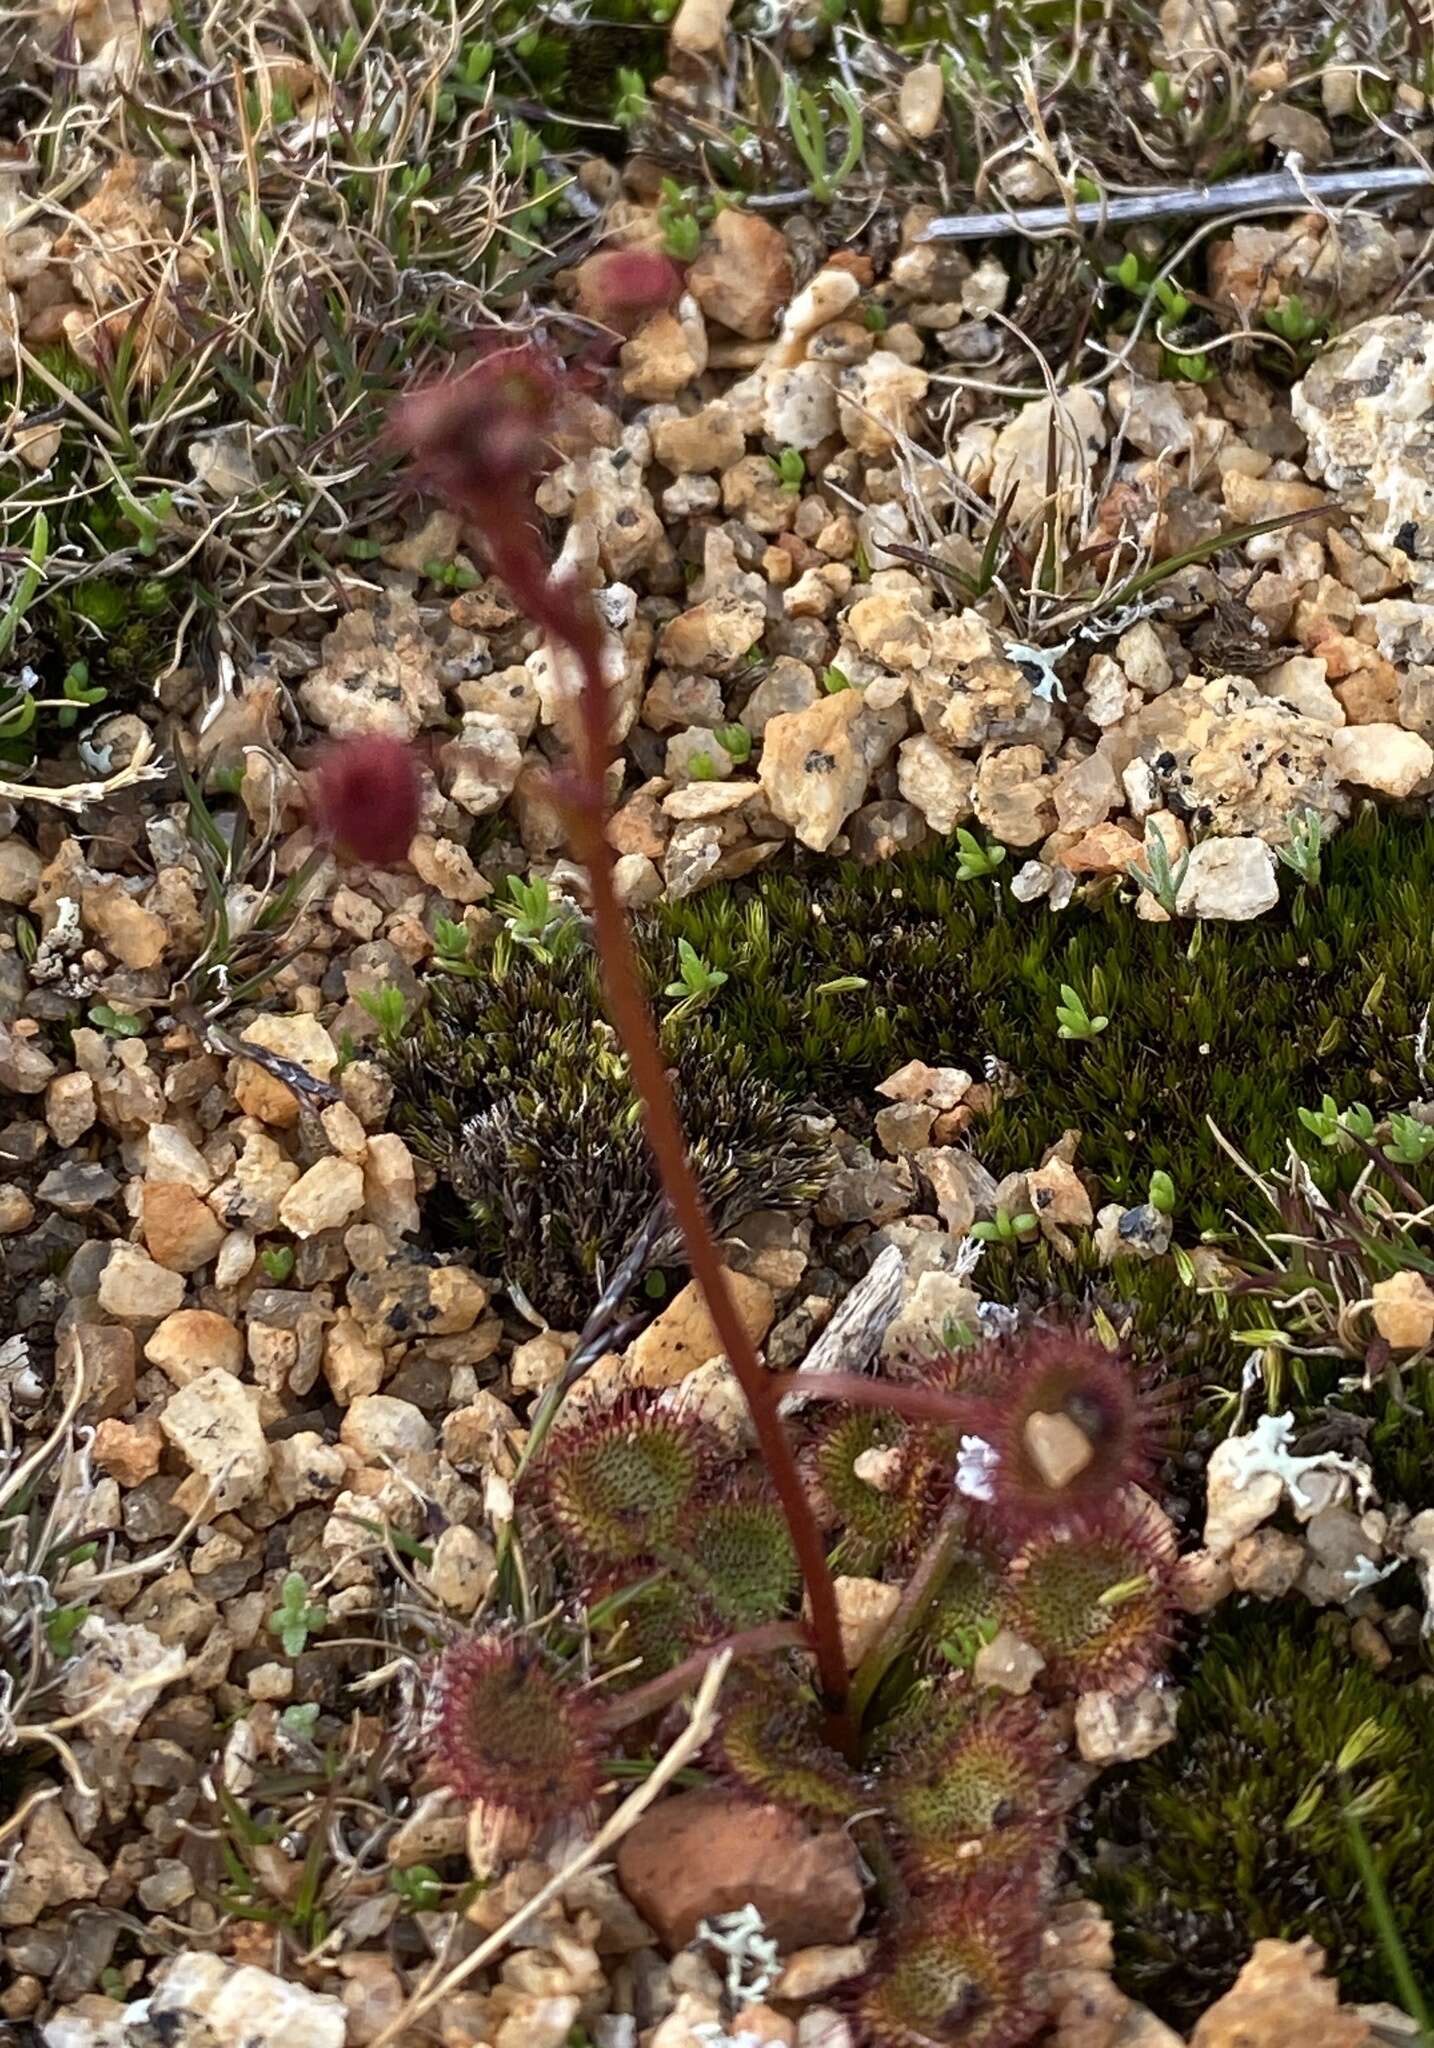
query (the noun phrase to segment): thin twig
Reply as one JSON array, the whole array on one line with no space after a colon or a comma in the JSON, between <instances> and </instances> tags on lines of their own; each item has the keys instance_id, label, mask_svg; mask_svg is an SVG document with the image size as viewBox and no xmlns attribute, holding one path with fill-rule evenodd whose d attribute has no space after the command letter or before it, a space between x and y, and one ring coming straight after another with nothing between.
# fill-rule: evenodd
<instances>
[{"instance_id":1,"label":"thin twig","mask_svg":"<svg viewBox=\"0 0 1434 2048\"><path fill-rule=\"evenodd\" d=\"M1299 178L1286 170L1209 185L1154 189L1134 195L1080 202L1071 207L1052 205L966 215L944 216L931 222L918 239L925 241L970 240L1009 234L1033 236L1074 226L1099 226L1216 214L1230 211L1356 197L1394 197L1428 187L1434 180L1423 166L1411 165L1352 171L1332 171Z\"/></svg>"}]
</instances>

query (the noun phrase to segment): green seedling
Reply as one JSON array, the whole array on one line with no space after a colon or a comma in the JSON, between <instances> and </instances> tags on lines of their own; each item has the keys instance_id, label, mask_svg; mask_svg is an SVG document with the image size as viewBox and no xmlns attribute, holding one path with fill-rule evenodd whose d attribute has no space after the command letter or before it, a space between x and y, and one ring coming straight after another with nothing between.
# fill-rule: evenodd
<instances>
[{"instance_id":1,"label":"green seedling","mask_svg":"<svg viewBox=\"0 0 1434 2048\"><path fill-rule=\"evenodd\" d=\"M958 852L957 881L966 881L983 878L994 874L1006 859L1006 847L994 842L981 843L966 827L958 828L956 835Z\"/></svg>"},{"instance_id":2,"label":"green seedling","mask_svg":"<svg viewBox=\"0 0 1434 2048\"><path fill-rule=\"evenodd\" d=\"M1279 862L1291 871L1308 887L1317 889L1320 885L1322 870L1323 824L1319 814L1307 808L1293 821L1289 845L1277 849Z\"/></svg>"},{"instance_id":3,"label":"green seedling","mask_svg":"<svg viewBox=\"0 0 1434 2048\"><path fill-rule=\"evenodd\" d=\"M140 1037L145 1030L144 1020L135 1014L115 1008L108 1004L96 1004L88 1012L89 1021L113 1037Z\"/></svg>"},{"instance_id":4,"label":"green seedling","mask_svg":"<svg viewBox=\"0 0 1434 2048\"><path fill-rule=\"evenodd\" d=\"M469 562L444 562L435 559L425 562L422 569L423 576L440 587L461 592L474 588L482 580Z\"/></svg>"},{"instance_id":5,"label":"green seedling","mask_svg":"<svg viewBox=\"0 0 1434 2048\"><path fill-rule=\"evenodd\" d=\"M47 1616L44 1623L46 1640L53 1655L60 1661L72 1656L75 1637L88 1611L83 1605L68 1605L56 1608Z\"/></svg>"},{"instance_id":6,"label":"green seedling","mask_svg":"<svg viewBox=\"0 0 1434 2048\"><path fill-rule=\"evenodd\" d=\"M444 972L471 977L479 971L471 958L472 934L467 924L439 913L434 925L435 965Z\"/></svg>"},{"instance_id":7,"label":"green seedling","mask_svg":"<svg viewBox=\"0 0 1434 2048\"><path fill-rule=\"evenodd\" d=\"M822 670L821 681L823 690L828 694L835 694L852 688L851 680L838 666L829 665Z\"/></svg>"},{"instance_id":8,"label":"green seedling","mask_svg":"<svg viewBox=\"0 0 1434 2048\"><path fill-rule=\"evenodd\" d=\"M943 1638L938 1646L940 1654L956 1671L971 1672L981 1650L993 1640L999 1631L999 1622L994 1618L987 1618L958 1626L949 1637Z\"/></svg>"},{"instance_id":9,"label":"green seedling","mask_svg":"<svg viewBox=\"0 0 1434 2048\"><path fill-rule=\"evenodd\" d=\"M794 447L788 446L782 449L779 454L768 458L771 465L785 492L791 495L798 495L806 478L806 464L802 453Z\"/></svg>"},{"instance_id":10,"label":"green seedling","mask_svg":"<svg viewBox=\"0 0 1434 2048\"><path fill-rule=\"evenodd\" d=\"M392 985L387 985L376 991L361 991L357 997L359 1004L377 1025L385 1039L395 1039L402 1033L407 1017L407 1002L401 990Z\"/></svg>"},{"instance_id":11,"label":"green seedling","mask_svg":"<svg viewBox=\"0 0 1434 2048\"><path fill-rule=\"evenodd\" d=\"M614 123L628 134L649 111L652 103L642 73L634 69L619 66L616 72L616 88L613 112Z\"/></svg>"},{"instance_id":12,"label":"green seedling","mask_svg":"<svg viewBox=\"0 0 1434 2048\"><path fill-rule=\"evenodd\" d=\"M702 228L690 197L673 178L663 178L657 214L666 253L676 261L685 263L694 260L700 248Z\"/></svg>"},{"instance_id":13,"label":"green seedling","mask_svg":"<svg viewBox=\"0 0 1434 2048\"><path fill-rule=\"evenodd\" d=\"M295 1264L295 1253L290 1245L268 1247L260 1253L260 1262L267 1276L277 1285L283 1285L293 1273Z\"/></svg>"},{"instance_id":14,"label":"green seedling","mask_svg":"<svg viewBox=\"0 0 1434 2048\"><path fill-rule=\"evenodd\" d=\"M1383 1148L1385 1157L1393 1163L1414 1166L1422 1166L1434 1151L1434 1127L1409 1114L1395 1112L1389 1117L1390 1141Z\"/></svg>"},{"instance_id":15,"label":"green seedling","mask_svg":"<svg viewBox=\"0 0 1434 2048\"><path fill-rule=\"evenodd\" d=\"M710 995L727 982L728 976L725 970L709 967L688 939L678 939L679 979L666 985L664 992L669 997L687 1001Z\"/></svg>"},{"instance_id":16,"label":"green seedling","mask_svg":"<svg viewBox=\"0 0 1434 2048\"><path fill-rule=\"evenodd\" d=\"M1039 1227L1037 1218L1029 1212L1013 1213L999 1210L993 1219L973 1223L970 1234L982 1243L1009 1246L1034 1236Z\"/></svg>"},{"instance_id":17,"label":"green seedling","mask_svg":"<svg viewBox=\"0 0 1434 2048\"><path fill-rule=\"evenodd\" d=\"M278 1637L286 1654L295 1659L304 1652L310 1635L322 1629L327 1624L328 1610L324 1603L310 1601L304 1576L295 1570L285 1575L280 1592L280 1605L269 1614L267 1625L269 1631Z\"/></svg>"},{"instance_id":18,"label":"green seedling","mask_svg":"<svg viewBox=\"0 0 1434 2048\"><path fill-rule=\"evenodd\" d=\"M829 204L861 158L864 141L864 125L857 99L843 84L833 83L828 90L844 116L847 127L846 143L839 160L833 167L828 152L827 117L818 99L789 78L786 85L785 112L793 143L807 171L813 198L820 204Z\"/></svg>"},{"instance_id":19,"label":"green seedling","mask_svg":"<svg viewBox=\"0 0 1434 2048\"><path fill-rule=\"evenodd\" d=\"M1148 1203L1162 1215L1169 1216L1174 1213L1176 1202L1175 1186L1171 1176L1165 1169L1155 1169L1151 1174L1148 1192Z\"/></svg>"},{"instance_id":20,"label":"green seedling","mask_svg":"<svg viewBox=\"0 0 1434 2048\"><path fill-rule=\"evenodd\" d=\"M509 902L497 904L498 914L506 920L508 934L514 942L534 952L541 958L551 958L556 936L571 924L570 915L553 896L547 879L536 875L526 882L518 875L508 877Z\"/></svg>"},{"instance_id":21,"label":"green seedling","mask_svg":"<svg viewBox=\"0 0 1434 2048\"><path fill-rule=\"evenodd\" d=\"M717 766L711 754L703 750L692 755L688 764L691 778L700 781L709 781L717 778Z\"/></svg>"},{"instance_id":22,"label":"green seedling","mask_svg":"<svg viewBox=\"0 0 1434 2048\"><path fill-rule=\"evenodd\" d=\"M63 729L72 728L78 720L80 707L93 706L104 701L107 693L104 685L89 685L89 664L81 659L72 664L63 678L62 687L63 702L56 711L56 724Z\"/></svg>"},{"instance_id":23,"label":"green seedling","mask_svg":"<svg viewBox=\"0 0 1434 2048\"><path fill-rule=\"evenodd\" d=\"M1374 1135L1375 1121L1372 1111L1364 1104L1358 1102L1341 1112L1334 1097L1326 1092L1318 1110L1300 1106L1297 1113L1302 1126L1324 1146L1332 1149L1342 1146L1350 1137L1370 1143Z\"/></svg>"},{"instance_id":24,"label":"green seedling","mask_svg":"<svg viewBox=\"0 0 1434 2048\"><path fill-rule=\"evenodd\" d=\"M1149 94L1161 118L1173 119L1179 116L1183 109L1185 100L1185 87L1176 81L1168 71L1158 68L1151 71L1148 81Z\"/></svg>"},{"instance_id":25,"label":"green seedling","mask_svg":"<svg viewBox=\"0 0 1434 2048\"><path fill-rule=\"evenodd\" d=\"M1266 308L1262 312L1263 321L1270 330L1291 345L1299 354L1307 355L1311 343L1325 335L1329 327L1328 317L1309 311L1298 293L1291 293L1275 306Z\"/></svg>"},{"instance_id":26,"label":"green seedling","mask_svg":"<svg viewBox=\"0 0 1434 2048\"><path fill-rule=\"evenodd\" d=\"M1134 295L1154 304L1158 314L1157 326L1172 330L1180 327L1192 312L1192 300L1171 278L1162 275L1146 273L1135 251L1127 250L1119 263L1105 266L1105 278ZM1169 378L1197 383L1207 383L1216 373L1207 356L1201 350L1186 350L1162 338L1161 371Z\"/></svg>"},{"instance_id":27,"label":"green seedling","mask_svg":"<svg viewBox=\"0 0 1434 2048\"><path fill-rule=\"evenodd\" d=\"M1163 834L1152 825L1148 827L1145 844L1145 866L1131 866L1128 872L1139 888L1149 894L1169 917L1175 917L1179 891L1185 878L1189 863L1188 850L1173 867Z\"/></svg>"},{"instance_id":28,"label":"green seedling","mask_svg":"<svg viewBox=\"0 0 1434 2048\"><path fill-rule=\"evenodd\" d=\"M157 553L164 525L173 513L173 499L171 491L163 490L143 500L126 493L120 516L137 534L137 546L141 556L152 557Z\"/></svg>"},{"instance_id":29,"label":"green seedling","mask_svg":"<svg viewBox=\"0 0 1434 2048\"><path fill-rule=\"evenodd\" d=\"M1059 1038L1071 1040L1090 1041L1107 1029L1110 1019L1106 1014L1092 1014L1078 990L1071 983L1061 983L1060 998L1055 1007ZM1093 977L1093 993L1098 1004L1102 998L1098 985L1100 977L1098 968Z\"/></svg>"},{"instance_id":30,"label":"green seedling","mask_svg":"<svg viewBox=\"0 0 1434 2048\"><path fill-rule=\"evenodd\" d=\"M433 1867L426 1864L419 1864L407 1867L390 1869L389 1886L411 1913L435 1911L442 1900L444 1888L440 1875Z\"/></svg>"},{"instance_id":31,"label":"green seedling","mask_svg":"<svg viewBox=\"0 0 1434 2048\"><path fill-rule=\"evenodd\" d=\"M522 119L512 122L508 148L504 160L504 169L515 178L522 179L539 165L543 152L542 137Z\"/></svg>"},{"instance_id":32,"label":"green seedling","mask_svg":"<svg viewBox=\"0 0 1434 2048\"><path fill-rule=\"evenodd\" d=\"M715 737L734 763L741 765L750 759L753 747L752 735L742 723L734 723L717 727Z\"/></svg>"}]
</instances>

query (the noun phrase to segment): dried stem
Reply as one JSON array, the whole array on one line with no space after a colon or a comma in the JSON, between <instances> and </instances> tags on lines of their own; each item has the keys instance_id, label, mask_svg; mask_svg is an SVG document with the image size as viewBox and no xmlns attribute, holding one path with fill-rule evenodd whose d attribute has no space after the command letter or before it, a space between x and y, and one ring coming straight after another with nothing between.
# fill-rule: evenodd
<instances>
[{"instance_id":1,"label":"dried stem","mask_svg":"<svg viewBox=\"0 0 1434 2048\"><path fill-rule=\"evenodd\" d=\"M920 239L928 241L983 239L1002 234L1036 235L1087 225L1102 227L1220 213L1237 208L1263 209L1287 203L1308 208L1312 200L1396 196L1428 186L1430 173L1420 164L1319 173L1299 178L1285 170L1206 185L1157 189L1065 205L1056 204L994 212L940 217L930 223Z\"/></svg>"}]
</instances>

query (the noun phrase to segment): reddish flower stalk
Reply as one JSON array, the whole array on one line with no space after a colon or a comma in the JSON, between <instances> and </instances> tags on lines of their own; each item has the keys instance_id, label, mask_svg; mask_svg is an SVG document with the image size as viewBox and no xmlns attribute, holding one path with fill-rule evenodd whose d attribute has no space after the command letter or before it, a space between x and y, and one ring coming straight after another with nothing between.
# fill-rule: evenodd
<instances>
[{"instance_id":1,"label":"reddish flower stalk","mask_svg":"<svg viewBox=\"0 0 1434 2048\"><path fill-rule=\"evenodd\" d=\"M484 536L492 566L533 621L570 649L582 669L577 767L563 788L572 846L587 872L594 932L611 1018L626 1051L650 1149L694 1274L749 1407L761 1454L788 1526L810 1606L810 1631L834 1745L851 1754L856 1737L847 1712L848 1679L832 1578L816 1520L777 1409L777 1377L765 1371L735 1305L686 1144L628 925L613 884L614 853L606 838L604 784L610 754L608 689L601 671L602 629L587 591L553 577L538 533L532 491L545 456L544 438L559 393L552 373L532 349L518 349L491 356L461 377L405 399L395 416L395 431L413 456L417 475L471 519Z\"/></svg>"},{"instance_id":2,"label":"reddish flower stalk","mask_svg":"<svg viewBox=\"0 0 1434 2048\"><path fill-rule=\"evenodd\" d=\"M908 1419L976 1428L983 1416L983 1408L973 1397L926 1385L873 1379L861 1374L837 1371L797 1371L780 1376L780 1396L800 1395L808 1399L826 1399L900 1415Z\"/></svg>"},{"instance_id":3,"label":"reddish flower stalk","mask_svg":"<svg viewBox=\"0 0 1434 2048\"><path fill-rule=\"evenodd\" d=\"M807 1647L810 1639L804 1622L778 1621L756 1626L705 1646L669 1670L610 1700L597 1711L596 1724L604 1735L611 1735L663 1709L700 1681L714 1655L726 1649L736 1658L769 1654L782 1649Z\"/></svg>"}]
</instances>

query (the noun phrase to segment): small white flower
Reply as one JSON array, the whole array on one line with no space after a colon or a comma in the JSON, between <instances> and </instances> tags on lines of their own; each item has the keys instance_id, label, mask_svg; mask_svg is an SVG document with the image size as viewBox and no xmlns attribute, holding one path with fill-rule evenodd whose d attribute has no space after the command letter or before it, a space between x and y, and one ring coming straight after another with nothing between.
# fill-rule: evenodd
<instances>
[{"instance_id":1,"label":"small white flower","mask_svg":"<svg viewBox=\"0 0 1434 2048\"><path fill-rule=\"evenodd\" d=\"M970 1498L988 1502L994 1498L994 1474L999 1461L998 1452L980 1436L966 1435L961 1438L957 1462L955 1483L957 1491Z\"/></svg>"}]
</instances>

